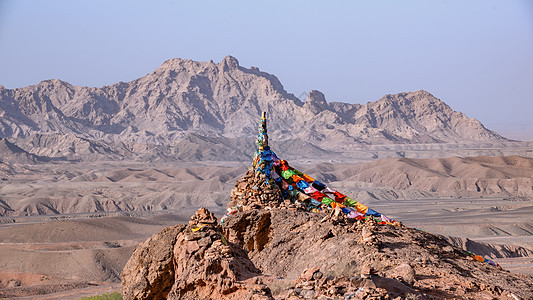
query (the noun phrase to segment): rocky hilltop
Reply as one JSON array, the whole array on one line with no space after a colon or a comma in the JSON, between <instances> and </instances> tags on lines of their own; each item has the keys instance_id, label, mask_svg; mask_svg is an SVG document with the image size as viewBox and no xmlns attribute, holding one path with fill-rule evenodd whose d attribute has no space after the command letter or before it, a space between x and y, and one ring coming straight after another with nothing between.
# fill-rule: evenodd
<instances>
[{"instance_id":1,"label":"rocky hilltop","mask_svg":"<svg viewBox=\"0 0 533 300\"><path fill-rule=\"evenodd\" d=\"M533 278L527 275L512 274L494 265L478 261L483 259L453 246L441 237L401 226L379 225L371 221L337 218L333 215L281 209L244 211L228 217L221 227L213 215L201 208L186 226L182 225L167 228L138 245L122 272L123 299L352 299L521 299L531 299Z\"/></svg>"},{"instance_id":2,"label":"rocky hilltop","mask_svg":"<svg viewBox=\"0 0 533 300\"><path fill-rule=\"evenodd\" d=\"M478 121L453 110L445 103L423 90L383 96L380 100L362 105L328 101L320 91L310 91L305 104L286 90L276 77L253 67L243 68L234 57L228 56L219 63L176 59L168 60L154 71L141 78L100 88L73 86L61 80L47 80L29 87L9 89L0 86L0 137L21 138L38 135L43 139L52 134L52 140L63 134L70 140L74 137L84 139L143 144L169 145L191 136L216 137L229 139L255 136L257 115L264 110L271 116L270 135L278 141L299 140L326 149L342 149L345 144L421 143L503 141L507 139L487 129ZM121 144L122 149L133 150Z\"/></svg>"}]
</instances>

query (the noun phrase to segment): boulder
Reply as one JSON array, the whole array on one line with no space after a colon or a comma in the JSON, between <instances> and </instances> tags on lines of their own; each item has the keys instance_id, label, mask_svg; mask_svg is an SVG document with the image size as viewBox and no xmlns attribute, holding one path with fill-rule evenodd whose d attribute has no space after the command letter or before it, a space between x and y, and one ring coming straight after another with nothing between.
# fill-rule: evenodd
<instances>
[{"instance_id":1,"label":"boulder","mask_svg":"<svg viewBox=\"0 0 533 300\"><path fill-rule=\"evenodd\" d=\"M185 230L185 225L177 225L162 230L137 246L124 268L121 274L124 299L166 299L167 295L170 291L174 283L174 264L173 251L177 236Z\"/></svg>"}]
</instances>

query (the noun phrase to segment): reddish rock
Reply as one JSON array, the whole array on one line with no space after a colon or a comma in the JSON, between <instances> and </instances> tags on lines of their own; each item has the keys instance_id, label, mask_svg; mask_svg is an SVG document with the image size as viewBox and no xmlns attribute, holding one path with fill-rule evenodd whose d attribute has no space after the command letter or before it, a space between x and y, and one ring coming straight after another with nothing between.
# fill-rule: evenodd
<instances>
[{"instance_id":1,"label":"reddish rock","mask_svg":"<svg viewBox=\"0 0 533 300\"><path fill-rule=\"evenodd\" d=\"M315 273L316 273L320 270L319 269L315 267L316 268L304 269L304 270L301 275L300 278L307 281L312 280Z\"/></svg>"},{"instance_id":2,"label":"reddish rock","mask_svg":"<svg viewBox=\"0 0 533 300\"><path fill-rule=\"evenodd\" d=\"M174 272L173 249L178 235L184 231L185 225L177 225L177 226L166 228L151 237L137 246L122 272L122 276L123 295L124 299L166 299L167 295L170 291L174 282Z\"/></svg>"},{"instance_id":3,"label":"reddish rock","mask_svg":"<svg viewBox=\"0 0 533 300\"><path fill-rule=\"evenodd\" d=\"M163 266L174 265L170 292L166 295L170 299L267 299L273 297L277 299L367 299L482 298L511 299L514 295L523 299L533 299L533 278L527 275L513 274L491 265L473 260L469 254L451 245L443 238L409 228L345 220L325 219L323 214L280 209L262 210L254 209L237 213L225 219L223 226L219 226L207 212L203 211L193 217L188 228L176 231L175 247L159 247L152 242L160 240L157 235L140 245L130 260L123 274L158 274L146 271L165 269L156 257L163 257ZM169 291L168 275L149 282L161 283L161 286L147 284L147 276L124 276L123 281L125 299L148 299L147 295L162 295L161 291ZM370 246L359 242L362 237L371 237L377 242ZM148 244L167 252L163 254L147 250ZM155 257L140 257L141 253ZM171 264L167 258L174 257ZM130 270L144 270L134 273Z\"/></svg>"},{"instance_id":4,"label":"reddish rock","mask_svg":"<svg viewBox=\"0 0 533 300\"><path fill-rule=\"evenodd\" d=\"M403 282L407 283L407 284L411 285L414 283L415 279L415 273L413 269L409 264L403 263L393 269L390 275L394 278L396 278Z\"/></svg>"},{"instance_id":5,"label":"reddish rock","mask_svg":"<svg viewBox=\"0 0 533 300\"><path fill-rule=\"evenodd\" d=\"M247 298L252 299L270 299L270 289L264 284L250 283L245 281L261 276L260 272L249 259L245 251L240 247L226 240L223 236L221 227L212 213L202 207L192 216L188 226L177 238L173 252L175 269L174 270L175 277L173 286L166 298L171 299L242 299Z\"/></svg>"}]
</instances>

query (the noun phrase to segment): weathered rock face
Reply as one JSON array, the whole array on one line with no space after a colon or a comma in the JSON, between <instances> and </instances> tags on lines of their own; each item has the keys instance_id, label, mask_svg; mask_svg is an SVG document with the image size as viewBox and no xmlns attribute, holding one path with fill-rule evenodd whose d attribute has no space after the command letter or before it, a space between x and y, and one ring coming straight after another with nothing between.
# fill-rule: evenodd
<instances>
[{"instance_id":1,"label":"weathered rock face","mask_svg":"<svg viewBox=\"0 0 533 300\"><path fill-rule=\"evenodd\" d=\"M309 110L314 114L318 114L323 111L328 110L329 106L324 95L324 94L319 91L315 90L313 90L309 92L307 96L307 100L303 106L305 108Z\"/></svg>"},{"instance_id":2,"label":"weathered rock face","mask_svg":"<svg viewBox=\"0 0 533 300\"><path fill-rule=\"evenodd\" d=\"M239 246L229 242L222 236L222 228L212 213L202 208L192 216L188 226L178 226L167 229L151 238L137 247L124 269L122 276L124 299L271 299L271 293L268 287L257 280L261 276L260 272L249 259L246 252Z\"/></svg>"},{"instance_id":3,"label":"weathered rock face","mask_svg":"<svg viewBox=\"0 0 533 300\"><path fill-rule=\"evenodd\" d=\"M223 226L214 225L204 226L194 233L188 229L177 233L177 241L173 250L166 248L167 256L174 255L174 282L168 298L199 299L213 297L243 299L257 297L282 299L318 298L323 296L342 300L347 296L365 299L389 299L397 297L419 299L432 298L489 298L508 299L514 295L526 299L533 298L533 278L527 275L513 274L488 264L479 262L466 252L451 245L444 239L427 233L399 226L377 225L371 222L355 221L322 214L287 210L274 209L270 210L250 210L235 214L225 219ZM154 259L139 260L134 254L126 266L133 269L158 269L159 263ZM148 299L140 294L129 293L133 286L138 286L139 277L125 276L123 282L125 299ZM227 238L227 244L219 235L221 231ZM197 222L188 228L199 228ZM145 262L150 262L156 266L147 266ZM140 248L146 247L146 241Z\"/></svg>"},{"instance_id":4,"label":"weathered rock face","mask_svg":"<svg viewBox=\"0 0 533 300\"><path fill-rule=\"evenodd\" d=\"M159 233L154 235L144 242L137 246L129 261L126 263L121 276L123 282L128 283L123 285L123 294L125 299L165 299L171 289L174 282L174 266L173 251L177 236L186 229L184 225L177 225L177 226L166 228Z\"/></svg>"},{"instance_id":5,"label":"weathered rock face","mask_svg":"<svg viewBox=\"0 0 533 300\"><path fill-rule=\"evenodd\" d=\"M14 163L19 164L32 164L37 162L41 162L48 161L49 159L32 154L22 149L15 144L10 142L4 138L0 138L0 153L1 155L0 162L8 162L12 164Z\"/></svg>"},{"instance_id":6,"label":"weathered rock face","mask_svg":"<svg viewBox=\"0 0 533 300\"><path fill-rule=\"evenodd\" d=\"M254 290L249 288L243 283L248 279L260 276L260 272L248 258L246 252L241 248L223 238L222 229L213 214L204 209L200 209L191 219L187 228L184 233L179 235L174 248L175 280L172 289L168 295L168 299L221 299L228 298L239 299L250 298L254 295L267 299L270 292L266 285Z\"/></svg>"}]
</instances>

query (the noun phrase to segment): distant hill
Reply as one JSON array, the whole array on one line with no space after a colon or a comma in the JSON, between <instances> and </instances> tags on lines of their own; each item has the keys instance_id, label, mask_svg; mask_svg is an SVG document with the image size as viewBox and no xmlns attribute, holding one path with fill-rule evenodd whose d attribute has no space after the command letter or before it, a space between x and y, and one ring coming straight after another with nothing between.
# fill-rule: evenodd
<instances>
[{"instance_id":1,"label":"distant hill","mask_svg":"<svg viewBox=\"0 0 533 300\"><path fill-rule=\"evenodd\" d=\"M258 117L261 111L267 111L269 119L269 133L274 141L293 140L293 144L306 143L327 150L342 150L344 145L352 144L429 143L507 141L503 137L487 129L478 121L452 109L442 101L423 90L383 96L380 100L362 105L327 101L320 91L310 91L305 103L286 91L277 78L254 67L248 69L240 66L236 58L228 56L220 63L175 59L168 60L150 74L127 83L123 82L100 88L79 87L60 80L47 80L29 87L9 89L0 86L0 137L15 138L25 138L36 135L65 135L70 142L73 136L81 139L75 142L86 145L85 151L110 152L103 147L89 144L82 139L100 140L107 143L124 142L140 144L169 145L193 137L202 137L233 139L249 138L256 135Z\"/></svg>"},{"instance_id":2,"label":"distant hill","mask_svg":"<svg viewBox=\"0 0 533 300\"><path fill-rule=\"evenodd\" d=\"M326 163L317 165L306 171L321 179L332 181L342 181L366 183L373 187L382 187L397 190L425 191L437 195L455 195L460 196L493 195L520 197L533 197L533 158L529 158L517 156L478 156L476 157L457 157L422 159L398 158L388 158L357 164L351 164L335 165Z\"/></svg>"},{"instance_id":3,"label":"distant hill","mask_svg":"<svg viewBox=\"0 0 533 300\"><path fill-rule=\"evenodd\" d=\"M0 163L0 176L12 180L23 178L34 178L33 184L0 189L0 216L14 216L94 212L172 210L178 211L184 207L197 206L222 207L236 182L249 166L250 160L219 165L206 163L160 164L156 167L147 165L124 166L119 162L99 166L95 164L73 164L64 169L45 169L37 173ZM533 159L515 156L492 157L480 156L464 158L454 157L442 159L381 159L370 162L356 164L348 163L325 163L305 165L300 170L321 181L327 183L345 193L363 201L376 199L387 200L402 198L418 199L439 196L474 197L496 196L510 199L533 198ZM508 202L502 202L500 209L505 210L515 208Z\"/></svg>"}]
</instances>

